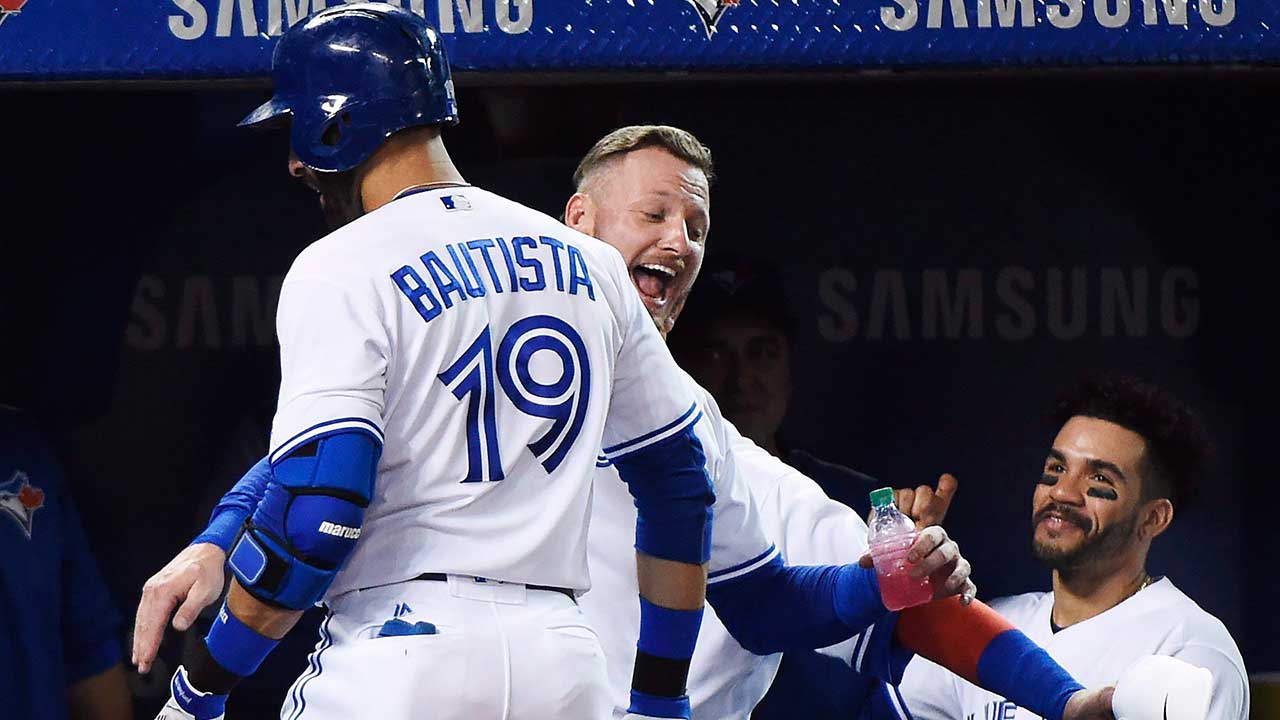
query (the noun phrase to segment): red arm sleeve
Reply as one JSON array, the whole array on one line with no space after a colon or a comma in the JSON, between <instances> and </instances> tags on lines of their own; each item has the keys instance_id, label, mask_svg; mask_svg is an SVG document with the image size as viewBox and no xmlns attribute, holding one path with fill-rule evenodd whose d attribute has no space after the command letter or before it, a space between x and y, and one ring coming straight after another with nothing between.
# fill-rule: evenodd
<instances>
[{"instance_id":1,"label":"red arm sleeve","mask_svg":"<svg viewBox=\"0 0 1280 720\"><path fill-rule=\"evenodd\" d=\"M969 606L962 605L958 597L950 597L900 611L894 637L903 647L948 669L972 683L978 684L978 665L984 651L997 635L1015 627L988 606L975 599Z\"/></svg>"}]
</instances>

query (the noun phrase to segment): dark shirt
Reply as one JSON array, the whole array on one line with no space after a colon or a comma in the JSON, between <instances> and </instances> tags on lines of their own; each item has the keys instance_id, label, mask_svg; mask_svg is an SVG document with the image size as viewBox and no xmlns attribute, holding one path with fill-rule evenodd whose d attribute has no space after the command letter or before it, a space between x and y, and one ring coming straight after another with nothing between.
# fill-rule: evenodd
<instances>
[{"instance_id":1,"label":"dark shirt","mask_svg":"<svg viewBox=\"0 0 1280 720\"><path fill-rule=\"evenodd\" d=\"M45 440L26 419L15 410L0 405L0 573L0 715L27 720L64 720L68 715L67 690L70 685L105 671L121 661L122 649L117 634L121 617L111 602L59 468Z\"/></svg>"}]
</instances>

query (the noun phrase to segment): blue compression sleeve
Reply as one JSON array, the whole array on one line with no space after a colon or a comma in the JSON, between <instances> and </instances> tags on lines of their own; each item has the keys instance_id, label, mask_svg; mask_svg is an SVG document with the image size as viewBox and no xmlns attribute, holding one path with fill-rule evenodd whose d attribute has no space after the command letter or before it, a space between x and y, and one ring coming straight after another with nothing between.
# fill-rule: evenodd
<instances>
[{"instance_id":1,"label":"blue compression sleeve","mask_svg":"<svg viewBox=\"0 0 1280 720\"><path fill-rule=\"evenodd\" d=\"M246 472L244 476L223 497L212 511L209 525L192 543L211 543L229 552L245 520L253 513L263 496L272 477L272 471L268 458L264 457Z\"/></svg>"},{"instance_id":2,"label":"blue compression sleeve","mask_svg":"<svg viewBox=\"0 0 1280 720\"><path fill-rule=\"evenodd\" d=\"M1048 653L1018 630L1008 630L993 638L981 655L977 669L979 683L982 687L1001 693L1006 697L1050 720L1060 720L1068 700L1076 692L1084 688L1051 658Z\"/></svg>"},{"instance_id":3,"label":"blue compression sleeve","mask_svg":"<svg viewBox=\"0 0 1280 720\"><path fill-rule=\"evenodd\" d=\"M210 655L217 661L220 666L236 676L245 677L253 674L265 658L280 641L262 635L242 622L230 612L224 602L205 640Z\"/></svg>"},{"instance_id":4,"label":"blue compression sleeve","mask_svg":"<svg viewBox=\"0 0 1280 720\"><path fill-rule=\"evenodd\" d=\"M998 694L1048 720L1060 720L1066 701L1082 687L1042 649L991 608L978 601L963 606L957 598L948 598L903 610L894 631L895 639L901 646L946 668L958 676L987 690Z\"/></svg>"},{"instance_id":5,"label":"blue compression sleeve","mask_svg":"<svg viewBox=\"0 0 1280 720\"><path fill-rule=\"evenodd\" d=\"M840 566L785 566L778 556L770 562L744 576L708 585L707 599L724 625L741 645L753 653L762 655L791 650L822 648L846 640L888 614L881 600L874 570L861 568L856 564Z\"/></svg>"},{"instance_id":6,"label":"blue compression sleeve","mask_svg":"<svg viewBox=\"0 0 1280 720\"><path fill-rule=\"evenodd\" d=\"M651 603L642 596L639 600L642 608L636 660L633 672L629 712L652 717L677 718L689 718L691 707L687 692L687 676L689 666L701 625L704 610L680 610L662 607Z\"/></svg>"},{"instance_id":7,"label":"blue compression sleeve","mask_svg":"<svg viewBox=\"0 0 1280 720\"><path fill-rule=\"evenodd\" d=\"M705 453L691 426L662 441L611 458L623 481L627 483L637 508L636 549L652 557L692 564L705 563L710 555L714 491L705 469Z\"/></svg>"}]
</instances>

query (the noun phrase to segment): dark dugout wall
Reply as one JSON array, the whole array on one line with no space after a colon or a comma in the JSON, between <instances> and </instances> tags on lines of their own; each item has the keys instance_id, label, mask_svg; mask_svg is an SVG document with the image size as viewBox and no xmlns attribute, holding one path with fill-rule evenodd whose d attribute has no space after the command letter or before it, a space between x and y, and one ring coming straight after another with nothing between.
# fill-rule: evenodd
<instances>
[{"instance_id":1,"label":"dark dugout wall","mask_svg":"<svg viewBox=\"0 0 1280 720\"><path fill-rule=\"evenodd\" d=\"M1054 429L1041 420L1055 392L1087 367L1134 371L1173 388L1205 411L1222 446L1222 467L1202 488L1204 501L1158 542L1153 565L1229 626L1252 672L1280 670L1269 598L1276 592L1270 477L1249 471L1248 451L1261 458L1262 400L1272 388L1263 368L1274 302L1267 297L1275 201L1273 171L1280 154L1267 104L1276 76L1264 71L1188 70L774 80L746 84L673 82L509 88L462 83L463 125L445 136L456 160L472 182L558 215L575 162L598 136L622 123L663 122L693 130L718 156L709 252L769 259L783 274L780 290L798 321L795 399L786 431L793 444L896 484L927 482L950 470L963 483L948 524L972 561L983 597L1047 588L1048 577L1029 556L1030 493ZM262 89L213 86L165 90L4 91L4 230L0 232L0 401L29 408L55 440L115 598L130 619L143 581L194 536L215 499L263 452L278 381L272 315L280 280L297 251L324 232L314 199L286 177L284 139L238 132L232 124L261 98ZM271 717L312 639L302 632L268 678L235 700L247 717ZM168 676L134 678L141 718L158 704ZM163 649L171 668L182 649L176 636Z\"/></svg>"}]
</instances>

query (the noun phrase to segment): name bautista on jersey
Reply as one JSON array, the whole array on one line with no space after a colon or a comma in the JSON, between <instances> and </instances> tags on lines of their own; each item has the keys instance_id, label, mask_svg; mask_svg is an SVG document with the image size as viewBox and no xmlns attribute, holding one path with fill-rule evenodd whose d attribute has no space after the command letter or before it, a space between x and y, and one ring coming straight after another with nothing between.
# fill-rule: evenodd
<instances>
[{"instance_id":1,"label":"name bautista on jersey","mask_svg":"<svg viewBox=\"0 0 1280 720\"><path fill-rule=\"evenodd\" d=\"M582 252L572 245L552 237L515 236L509 240L500 237L479 239L446 245L445 249L450 261L447 265L436 251L429 251L419 257L430 279L430 283L413 267L406 265L391 273L390 278L424 320L429 322L456 303L484 296L489 292L537 292L551 289L550 280L556 291L578 296L583 290L588 300L595 301L594 287ZM505 271L500 271L494 256L495 247ZM482 263L487 272L479 270ZM550 279L547 270L548 265L551 269Z\"/></svg>"}]
</instances>

